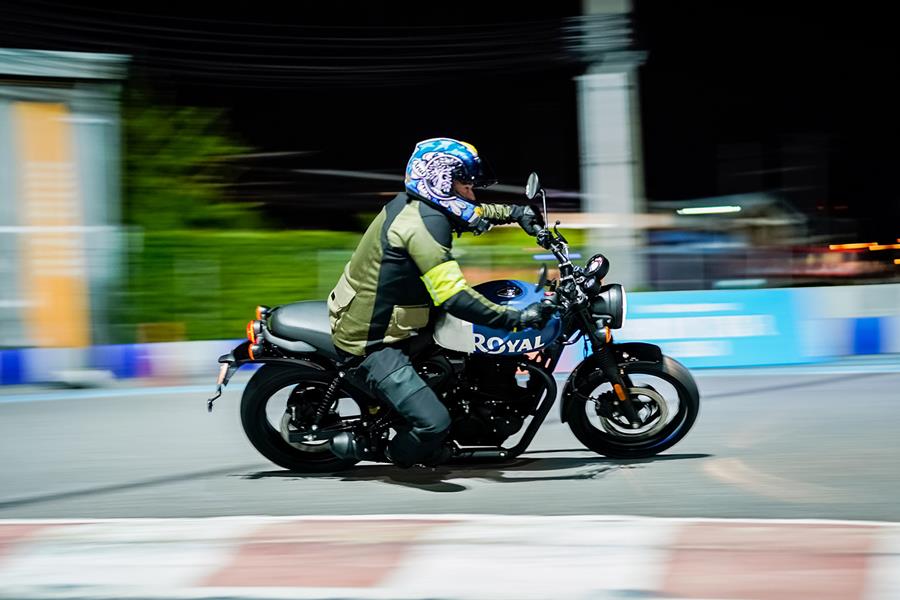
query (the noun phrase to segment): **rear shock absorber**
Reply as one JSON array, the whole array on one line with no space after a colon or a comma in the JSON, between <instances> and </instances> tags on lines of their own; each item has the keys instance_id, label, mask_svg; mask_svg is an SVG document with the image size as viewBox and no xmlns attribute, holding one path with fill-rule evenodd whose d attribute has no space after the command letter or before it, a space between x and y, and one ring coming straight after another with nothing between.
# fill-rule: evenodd
<instances>
[{"instance_id":1,"label":"rear shock absorber","mask_svg":"<svg viewBox=\"0 0 900 600\"><path fill-rule=\"evenodd\" d=\"M339 371L327 388L319 405L317 406L313 421L313 428L318 428L318 425L331 408L335 400L335 396L342 380L344 376L344 371Z\"/></svg>"}]
</instances>

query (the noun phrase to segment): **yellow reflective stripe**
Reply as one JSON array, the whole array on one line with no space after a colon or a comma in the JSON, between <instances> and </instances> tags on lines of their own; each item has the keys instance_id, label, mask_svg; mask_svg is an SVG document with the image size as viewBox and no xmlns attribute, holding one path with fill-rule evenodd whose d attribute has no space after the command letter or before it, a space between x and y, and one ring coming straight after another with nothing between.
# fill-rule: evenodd
<instances>
[{"instance_id":1,"label":"yellow reflective stripe","mask_svg":"<svg viewBox=\"0 0 900 600\"><path fill-rule=\"evenodd\" d=\"M440 264L427 271L421 278L425 285L435 305L439 306L453 296L467 287L466 281L460 269L459 264L455 261L448 261Z\"/></svg>"}]
</instances>

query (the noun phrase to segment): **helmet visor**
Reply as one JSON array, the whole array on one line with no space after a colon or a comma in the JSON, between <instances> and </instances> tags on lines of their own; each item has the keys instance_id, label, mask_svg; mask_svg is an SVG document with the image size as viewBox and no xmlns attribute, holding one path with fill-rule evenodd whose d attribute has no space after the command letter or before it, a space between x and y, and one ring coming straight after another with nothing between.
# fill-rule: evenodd
<instances>
[{"instance_id":1,"label":"helmet visor","mask_svg":"<svg viewBox=\"0 0 900 600\"><path fill-rule=\"evenodd\" d=\"M479 159L480 172L476 177L474 183L474 188L486 188L497 183L497 178L493 169L489 162L484 159Z\"/></svg>"},{"instance_id":2,"label":"helmet visor","mask_svg":"<svg viewBox=\"0 0 900 600\"><path fill-rule=\"evenodd\" d=\"M479 157L473 169L457 170L454 174L454 179L468 185L472 185L476 188L486 188L497 183L497 179L494 171L490 164L485 160Z\"/></svg>"}]
</instances>

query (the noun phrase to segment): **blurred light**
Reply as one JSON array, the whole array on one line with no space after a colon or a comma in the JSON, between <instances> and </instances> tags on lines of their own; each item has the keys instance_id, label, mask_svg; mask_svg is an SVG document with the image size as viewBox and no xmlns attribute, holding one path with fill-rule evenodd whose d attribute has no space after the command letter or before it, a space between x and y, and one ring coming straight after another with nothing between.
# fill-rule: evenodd
<instances>
[{"instance_id":1,"label":"blurred light","mask_svg":"<svg viewBox=\"0 0 900 600\"><path fill-rule=\"evenodd\" d=\"M762 278L750 278L746 279L728 279L716 281L712 286L717 289L724 288L738 288L761 287L766 285L767 280Z\"/></svg>"},{"instance_id":2,"label":"blurred light","mask_svg":"<svg viewBox=\"0 0 900 600\"><path fill-rule=\"evenodd\" d=\"M870 246L869 245L869 250L873 251L891 249L900 249L900 244L893 244L883 245L875 244Z\"/></svg>"},{"instance_id":3,"label":"blurred light","mask_svg":"<svg viewBox=\"0 0 900 600\"><path fill-rule=\"evenodd\" d=\"M534 254L532 259L539 261L548 260L554 260L557 258L552 254ZM579 253L571 253L569 256L570 259L581 259L582 255Z\"/></svg>"},{"instance_id":4,"label":"blurred light","mask_svg":"<svg viewBox=\"0 0 900 600\"><path fill-rule=\"evenodd\" d=\"M875 242L868 243L859 243L841 244L837 244L829 245L829 250L850 250L865 249L878 244Z\"/></svg>"},{"instance_id":5,"label":"blurred light","mask_svg":"<svg viewBox=\"0 0 900 600\"><path fill-rule=\"evenodd\" d=\"M894 259L894 264L900 265L900 259Z\"/></svg>"},{"instance_id":6,"label":"blurred light","mask_svg":"<svg viewBox=\"0 0 900 600\"><path fill-rule=\"evenodd\" d=\"M678 209L676 212L680 215L689 215L712 214L733 213L742 211L740 206L727 205L725 206L695 207Z\"/></svg>"}]
</instances>

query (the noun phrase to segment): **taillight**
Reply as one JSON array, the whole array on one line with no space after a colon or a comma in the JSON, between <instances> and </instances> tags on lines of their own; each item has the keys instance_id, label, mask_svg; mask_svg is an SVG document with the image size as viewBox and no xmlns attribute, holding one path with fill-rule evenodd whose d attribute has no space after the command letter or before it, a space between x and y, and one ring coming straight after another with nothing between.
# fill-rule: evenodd
<instances>
[{"instance_id":1,"label":"taillight","mask_svg":"<svg viewBox=\"0 0 900 600\"><path fill-rule=\"evenodd\" d=\"M257 344L262 330L262 325L261 321L257 320L249 321L246 327L246 334L249 341L253 344Z\"/></svg>"}]
</instances>

